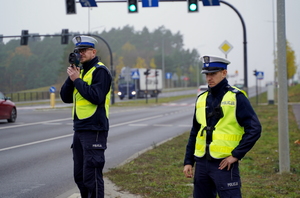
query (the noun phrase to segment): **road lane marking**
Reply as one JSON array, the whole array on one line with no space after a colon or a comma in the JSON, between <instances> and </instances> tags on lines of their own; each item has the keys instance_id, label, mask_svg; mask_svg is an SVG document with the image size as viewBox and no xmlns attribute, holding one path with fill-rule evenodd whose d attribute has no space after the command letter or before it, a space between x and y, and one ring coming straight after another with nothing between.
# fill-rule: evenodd
<instances>
[{"instance_id":1,"label":"road lane marking","mask_svg":"<svg viewBox=\"0 0 300 198\"><path fill-rule=\"evenodd\" d=\"M62 125L62 123L42 123L45 125Z\"/></svg>"},{"instance_id":2,"label":"road lane marking","mask_svg":"<svg viewBox=\"0 0 300 198\"><path fill-rule=\"evenodd\" d=\"M164 116L165 115L156 115L158 116L154 116L150 117L137 120L127 122L116 124L109 127L111 128L124 125L133 123L143 121L152 119L157 118Z\"/></svg>"},{"instance_id":3,"label":"road lane marking","mask_svg":"<svg viewBox=\"0 0 300 198\"><path fill-rule=\"evenodd\" d=\"M143 126L144 127L149 125L147 124L129 124L129 126Z\"/></svg>"},{"instance_id":4,"label":"road lane marking","mask_svg":"<svg viewBox=\"0 0 300 198\"><path fill-rule=\"evenodd\" d=\"M62 119L52 120L47 121L37 122L22 124L18 124L4 127L0 127L0 130L4 129L13 128L21 127L26 126L30 126L32 125L43 124L57 122L69 120L71 120L71 118L66 118Z\"/></svg>"},{"instance_id":5,"label":"road lane marking","mask_svg":"<svg viewBox=\"0 0 300 198\"><path fill-rule=\"evenodd\" d=\"M166 127L170 127L174 125L166 124L154 124L153 126Z\"/></svg>"},{"instance_id":6,"label":"road lane marking","mask_svg":"<svg viewBox=\"0 0 300 198\"><path fill-rule=\"evenodd\" d=\"M4 148L0 149L0 153L2 151L9 150L22 147L36 144L50 141L59 139L72 136L74 134L70 134L68 135L60 136L56 137L43 140L32 142L24 144L22 144L14 146Z\"/></svg>"},{"instance_id":7,"label":"road lane marking","mask_svg":"<svg viewBox=\"0 0 300 198\"><path fill-rule=\"evenodd\" d=\"M191 127L191 125L178 125L178 127Z\"/></svg>"},{"instance_id":8,"label":"road lane marking","mask_svg":"<svg viewBox=\"0 0 300 198\"><path fill-rule=\"evenodd\" d=\"M50 141L55 140L56 140L68 137L73 136L73 132L72 134L65 135L56 137L43 140L31 142L30 143L22 144L14 146L4 148L0 149L0 152L3 151L9 150L22 147L36 144ZM121 123L110 126L110 128L111 128L124 125L128 125L132 123L148 120L161 117L164 115L157 115L159 116L154 116L137 120ZM37 124L42 124L52 122L56 122L59 120L54 120L52 121L39 122L33 123L25 124L22 126L27 126ZM67 119L60 119L62 121ZM69 117L68 119L70 119ZM1 129L3 129L2 127Z\"/></svg>"}]
</instances>

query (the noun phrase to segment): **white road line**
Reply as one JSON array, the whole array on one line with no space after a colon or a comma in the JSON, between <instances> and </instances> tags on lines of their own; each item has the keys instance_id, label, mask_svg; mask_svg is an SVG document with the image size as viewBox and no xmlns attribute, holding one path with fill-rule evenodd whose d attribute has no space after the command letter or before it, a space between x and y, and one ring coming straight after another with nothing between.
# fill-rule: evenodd
<instances>
[{"instance_id":1,"label":"white road line","mask_svg":"<svg viewBox=\"0 0 300 198\"><path fill-rule=\"evenodd\" d=\"M174 125L166 124L154 124L153 126L166 127L170 127Z\"/></svg>"},{"instance_id":2,"label":"white road line","mask_svg":"<svg viewBox=\"0 0 300 198\"><path fill-rule=\"evenodd\" d=\"M178 125L178 127L191 127L191 125Z\"/></svg>"},{"instance_id":3,"label":"white road line","mask_svg":"<svg viewBox=\"0 0 300 198\"><path fill-rule=\"evenodd\" d=\"M28 126L42 124L48 123L59 122L69 120L71 120L71 118L66 118L62 119L52 120L47 121L37 122L22 124L18 124L4 127L0 127L0 130L5 129L11 128L15 128L19 127Z\"/></svg>"},{"instance_id":4,"label":"white road line","mask_svg":"<svg viewBox=\"0 0 300 198\"><path fill-rule=\"evenodd\" d=\"M148 124L129 124L129 126L148 126Z\"/></svg>"},{"instance_id":5,"label":"white road line","mask_svg":"<svg viewBox=\"0 0 300 198\"><path fill-rule=\"evenodd\" d=\"M62 123L42 123L45 125L62 125Z\"/></svg>"},{"instance_id":6,"label":"white road line","mask_svg":"<svg viewBox=\"0 0 300 198\"><path fill-rule=\"evenodd\" d=\"M15 148L19 148L22 147L36 144L50 141L59 139L72 136L74 134L70 134L68 135L60 136L56 137L43 140L33 142L24 144L22 144L14 146L1 149L0 148L0 153L1 151L10 150Z\"/></svg>"},{"instance_id":7,"label":"white road line","mask_svg":"<svg viewBox=\"0 0 300 198\"><path fill-rule=\"evenodd\" d=\"M133 123L143 121L152 119L157 118L164 116L165 115L159 115L151 117L150 117L137 120L127 122L116 124L109 127L111 128L124 125Z\"/></svg>"},{"instance_id":8,"label":"white road line","mask_svg":"<svg viewBox=\"0 0 300 198\"><path fill-rule=\"evenodd\" d=\"M9 150L22 147L36 144L50 141L64 138L68 137L73 136L73 134L69 134L69 135L58 136L56 137L43 140L18 145L4 148L0 149L0 152L3 151ZM159 116L154 116L137 120L133 121L126 122L113 125L110 126L110 128L111 128L124 125L129 125L127 124L138 122L152 119L161 117L164 115L157 115ZM51 121L40 122L24 124L21 126L26 126L39 124L43 124L48 123L55 122L59 121L59 120L53 120ZM0 129L7 128L14 128L13 125L12 127L4 127ZM69 118L65 119L60 119L60 120L61 121L65 121L63 120L71 119ZM15 124L14 126L17 127ZM17 125L20 126L22 125Z\"/></svg>"}]
</instances>

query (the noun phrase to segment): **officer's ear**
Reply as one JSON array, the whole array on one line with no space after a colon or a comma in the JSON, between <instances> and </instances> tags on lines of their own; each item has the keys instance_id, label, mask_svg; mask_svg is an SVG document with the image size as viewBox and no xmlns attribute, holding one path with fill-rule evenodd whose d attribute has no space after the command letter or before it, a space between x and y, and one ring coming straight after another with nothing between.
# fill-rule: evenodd
<instances>
[{"instance_id":1,"label":"officer's ear","mask_svg":"<svg viewBox=\"0 0 300 198\"><path fill-rule=\"evenodd\" d=\"M221 70L222 76L224 79L227 75L227 70L223 69L225 70Z\"/></svg>"},{"instance_id":2,"label":"officer's ear","mask_svg":"<svg viewBox=\"0 0 300 198\"><path fill-rule=\"evenodd\" d=\"M92 50L93 55L96 55L97 51L94 47Z\"/></svg>"}]
</instances>

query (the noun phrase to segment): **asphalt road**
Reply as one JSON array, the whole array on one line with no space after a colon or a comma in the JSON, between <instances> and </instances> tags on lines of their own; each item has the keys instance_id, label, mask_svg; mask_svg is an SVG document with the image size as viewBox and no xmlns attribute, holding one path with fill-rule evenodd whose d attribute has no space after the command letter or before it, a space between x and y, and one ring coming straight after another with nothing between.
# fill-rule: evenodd
<instances>
[{"instance_id":1,"label":"asphalt road","mask_svg":"<svg viewBox=\"0 0 300 198\"><path fill-rule=\"evenodd\" d=\"M56 197L76 187L73 181L72 172L73 168L72 161L72 155L70 147L73 133L72 128L71 109L48 109L20 108L18 111L18 118L16 123L8 123L4 120L0 120L0 198L43 198ZM125 108L112 107L110 117L110 128L108 142L108 148L106 151L106 160L105 171L118 165L134 154L142 150L152 146L167 139L178 135L190 129L191 125L194 108L194 98L190 100L156 106L133 108L135 107Z\"/></svg>"},{"instance_id":2,"label":"asphalt road","mask_svg":"<svg viewBox=\"0 0 300 198\"><path fill-rule=\"evenodd\" d=\"M73 133L72 129L71 108L61 109L50 109L43 106L38 107L22 107L18 108L18 117L16 123L7 123L5 119L0 121L0 198L42 198L57 197L68 192L76 187L73 181L72 173L73 169L71 147ZM166 97L184 94L191 94L195 93L195 98L181 102L165 104L161 106L141 107L136 108L132 107L128 108L111 107L110 122L110 128L108 142L108 148L106 151L106 163L104 171L117 166L133 155L143 150L182 133L190 129L191 125L194 108L194 104L196 97L196 90L185 90L187 91L163 93L160 97ZM250 97L255 93L254 89L248 91Z\"/></svg>"}]
</instances>

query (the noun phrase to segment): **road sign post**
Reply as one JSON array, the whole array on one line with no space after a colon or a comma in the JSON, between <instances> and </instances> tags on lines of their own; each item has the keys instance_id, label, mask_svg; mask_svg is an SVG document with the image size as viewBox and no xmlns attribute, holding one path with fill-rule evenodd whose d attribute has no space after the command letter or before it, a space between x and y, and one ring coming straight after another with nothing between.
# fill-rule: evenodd
<instances>
[{"instance_id":1,"label":"road sign post","mask_svg":"<svg viewBox=\"0 0 300 198\"><path fill-rule=\"evenodd\" d=\"M137 99L137 87L138 79L140 79L139 73L136 71L134 71L131 77L133 80L134 78L135 84L135 90L136 94L135 97L136 95L135 99Z\"/></svg>"},{"instance_id":2,"label":"road sign post","mask_svg":"<svg viewBox=\"0 0 300 198\"><path fill-rule=\"evenodd\" d=\"M131 80L131 68L130 67L126 67L124 73L124 80L126 81L127 85L127 91L128 99L130 99L129 88L129 83Z\"/></svg>"},{"instance_id":3,"label":"road sign post","mask_svg":"<svg viewBox=\"0 0 300 198\"><path fill-rule=\"evenodd\" d=\"M54 108L55 106L55 95L56 89L53 85L52 88L51 86L49 90L50 92L50 104L51 108Z\"/></svg>"}]
</instances>

